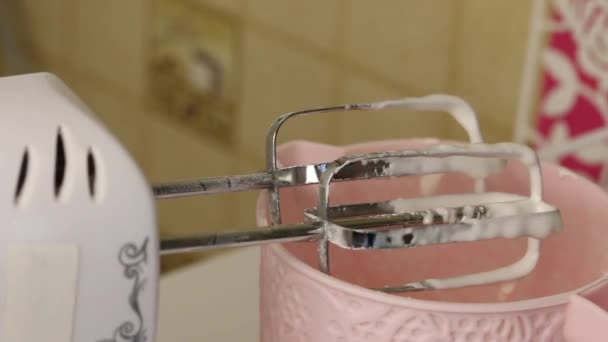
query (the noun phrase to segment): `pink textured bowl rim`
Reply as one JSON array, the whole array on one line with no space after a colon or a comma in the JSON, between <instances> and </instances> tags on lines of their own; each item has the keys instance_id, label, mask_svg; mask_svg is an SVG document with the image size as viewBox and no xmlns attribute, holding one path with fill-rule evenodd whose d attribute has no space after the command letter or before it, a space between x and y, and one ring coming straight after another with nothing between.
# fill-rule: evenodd
<instances>
[{"instance_id":1,"label":"pink textured bowl rim","mask_svg":"<svg viewBox=\"0 0 608 342\"><path fill-rule=\"evenodd\" d=\"M319 283L326 287L337 289L348 294L379 303L406 308L427 311L458 313L501 313L526 311L561 306L567 304L571 295L583 292L586 289L594 288L608 282L607 277L602 277L578 289L554 295L525 300L502 303L466 303L423 300L392 295L358 286L327 275L311 267L298 259L280 244L273 244L262 247L270 249L280 257L287 266L310 279Z\"/></svg>"},{"instance_id":2,"label":"pink textured bowl rim","mask_svg":"<svg viewBox=\"0 0 608 342\"><path fill-rule=\"evenodd\" d=\"M411 298L388 294L358 286L325 274L304 263L292 254L282 244L273 244L262 247L271 249L286 265L301 274L325 287L332 288L361 298L380 303L411 309L451 313L503 313L527 311L561 306L565 306L573 294L579 294L585 291L608 285L608 273L584 286L574 290L553 295L517 301L500 303L467 303L436 301ZM568 172L579 181L593 185L591 190L604 193L603 189L587 179L571 172L561 166L546 162L542 162L542 166L557 167L559 171ZM258 199L258 205L262 198L261 195Z\"/></svg>"}]
</instances>

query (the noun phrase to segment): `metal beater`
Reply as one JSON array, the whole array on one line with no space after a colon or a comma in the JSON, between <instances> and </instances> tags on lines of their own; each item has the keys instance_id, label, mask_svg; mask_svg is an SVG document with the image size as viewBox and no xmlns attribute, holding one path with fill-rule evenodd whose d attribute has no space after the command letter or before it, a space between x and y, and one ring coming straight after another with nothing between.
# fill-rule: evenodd
<instances>
[{"instance_id":1,"label":"metal beater","mask_svg":"<svg viewBox=\"0 0 608 342\"><path fill-rule=\"evenodd\" d=\"M528 237L528 249L522 258L509 266L480 273L444 279L427 279L407 284L388 285L377 290L391 292L404 292L478 285L521 278L533 270L539 257L540 240L563 228L559 210L543 201L541 172L536 154L527 147L515 144L483 144L475 113L462 99L443 95L315 109L285 114L273 123L266 140L267 168L264 172L155 185L152 189L129 154L76 95L52 74L37 74L0 78L0 252L0 341L83 341L154 340L158 290L160 254L291 241L317 241L320 270L329 274L329 244L356 250L392 249L503 238ZM469 142L412 149L345 156L334 161L278 168L276 142L279 129L289 119L296 116L339 111L374 110L397 107L426 111L445 111L451 114L469 134ZM154 200L263 189L269 193L269 225L236 232L223 232L159 239ZM475 193L424 197L342 205L330 205L331 183L440 173L457 172L471 174L475 180ZM519 159L529 170L531 188L529 196L484 192L484 177L504 169L507 159ZM318 188L318 206L304 211L304 223L281 224L281 207L288 204L281 201L278 189L312 185Z\"/></svg>"}]
</instances>

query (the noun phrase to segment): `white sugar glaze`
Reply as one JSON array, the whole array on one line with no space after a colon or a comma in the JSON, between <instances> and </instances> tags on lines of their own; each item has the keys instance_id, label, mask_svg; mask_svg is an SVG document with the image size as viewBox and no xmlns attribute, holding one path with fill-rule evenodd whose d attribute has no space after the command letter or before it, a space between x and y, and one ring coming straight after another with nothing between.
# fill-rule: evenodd
<instances>
[{"instance_id":1,"label":"white sugar glaze","mask_svg":"<svg viewBox=\"0 0 608 342\"><path fill-rule=\"evenodd\" d=\"M450 113L455 120L464 128L470 138L470 143L478 143L482 142L482 138L479 127L478 121L474 111L469 104L462 99L454 96L439 94L435 94L417 98L408 98L378 102L371 104L371 109L381 109L395 107L404 107L424 111L433 111L446 112Z\"/></svg>"},{"instance_id":2,"label":"white sugar glaze","mask_svg":"<svg viewBox=\"0 0 608 342\"><path fill-rule=\"evenodd\" d=\"M561 220L558 212L548 205L542 202L542 179L536 155L525 149L514 144L484 145L473 144L465 149L480 156L497 157L497 154L518 159L530 169L531 194L529 198L510 194L498 193L465 194L417 198L413 200L409 199L398 199L389 202L390 209L396 212L427 211L423 218L423 222L430 222L431 215L440 215L445 221L452 222L455 217L454 208L465 206L465 217L461 222L471 224L470 229L453 231L450 240L467 241L476 241L484 237L512 238L520 236L529 236L527 251L523 258L508 266L485 272L444 279L428 279L423 282L423 286L440 289L492 283L517 279L529 273L534 269L539 257L539 240L556 231L556 226L561 227ZM481 220L471 218L470 213L474 210L466 207L472 205L483 205L488 207L488 216ZM462 147L443 145L435 146L435 151L460 154L464 152ZM464 171L462 165L458 164L458 157L438 158L440 159L455 158L453 162L446 162L442 165L447 172L454 170ZM471 176L476 177L487 173L483 163L477 165ZM518 205L492 205L492 203L512 200L517 196L520 200ZM510 292L506 287L501 296L506 298ZM530 213L545 212L541 215L530 215ZM424 244L426 241L416 241L416 244ZM425 165L418 168L425 169Z\"/></svg>"},{"instance_id":3,"label":"white sugar glaze","mask_svg":"<svg viewBox=\"0 0 608 342\"><path fill-rule=\"evenodd\" d=\"M466 132L469 138L470 143L482 143L483 140L477 117L472 107L465 101L459 97L443 94L433 94L428 96L413 98L405 98L396 100L382 101L370 104L370 108L374 110L403 107L423 111L428 111L447 112L455 119ZM482 192L486 189L483 179L487 174L476 175L475 192ZM485 168L479 168L481 171Z\"/></svg>"}]
</instances>

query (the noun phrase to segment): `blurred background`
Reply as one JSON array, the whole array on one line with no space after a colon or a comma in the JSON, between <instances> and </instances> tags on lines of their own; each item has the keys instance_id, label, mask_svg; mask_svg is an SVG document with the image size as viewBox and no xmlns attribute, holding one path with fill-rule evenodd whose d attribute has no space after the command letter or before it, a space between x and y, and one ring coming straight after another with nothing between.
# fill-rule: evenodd
<instances>
[{"instance_id":1,"label":"blurred background","mask_svg":"<svg viewBox=\"0 0 608 342\"><path fill-rule=\"evenodd\" d=\"M461 96L477 111L486 142L513 141L532 144L542 158L561 164L608 188L608 4L606 0L522 0L500 1L474 0L333 0L286 1L282 0L0 0L0 76L45 71L58 75L83 99L132 154L151 183L256 171L264 169L264 138L271 121L282 113L318 107L440 93ZM160 340L249 340L256 335L258 308L258 250L244 249L212 259L215 254L187 254L163 258L161 289ZM370 113L358 112L295 118L281 131L279 142L303 138L334 145L381 139L428 137L463 140L466 135L448 115L437 113L387 111ZM162 235L189 234L254 226L256 192L157 202ZM202 258L207 261L184 267Z\"/></svg>"},{"instance_id":2,"label":"blurred background","mask_svg":"<svg viewBox=\"0 0 608 342\"><path fill-rule=\"evenodd\" d=\"M272 120L281 113L322 106L447 92L465 98L477 110L486 139L491 142L511 140L525 56L532 2L525 0L503 1L466 0L374 1L188 0L53 0L0 0L0 74L7 75L38 71L54 72L75 90L130 151L150 181L154 182L254 171L264 169L264 135ZM324 115L296 119L287 124L279 140L306 139L335 144L346 144L364 140L434 136L450 139L465 139L464 133L447 115L389 112ZM255 193L158 202L162 234L178 234L254 225ZM197 254L163 259L165 271L201 257Z\"/></svg>"}]
</instances>

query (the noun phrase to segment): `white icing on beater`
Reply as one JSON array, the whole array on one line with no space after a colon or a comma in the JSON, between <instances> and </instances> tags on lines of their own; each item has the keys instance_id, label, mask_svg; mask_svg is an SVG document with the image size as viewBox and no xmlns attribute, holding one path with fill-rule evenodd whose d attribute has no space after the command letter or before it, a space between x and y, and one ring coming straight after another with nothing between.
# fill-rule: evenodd
<instances>
[{"instance_id":1,"label":"white icing on beater","mask_svg":"<svg viewBox=\"0 0 608 342\"><path fill-rule=\"evenodd\" d=\"M432 210L441 217L444 222L450 222L449 217L450 219L450 212L448 208L443 207L439 207Z\"/></svg>"},{"instance_id":2,"label":"white icing on beater","mask_svg":"<svg viewBox=\"0 0 608 342\"><path fill-rule=\"evenodd\" d=\"M528 197L504 193L488 193L476 194L472 193L418 198L396 199L388 202L383 209L397 213L412 212L423 212L423 224L432 222L432 216L440 216L445 223L456 223L460 222L470 224L468 228L449 232L440 229L435 231L429 230L413 241L417 245L424 245L428 242L424 238L426 233L430 242L436 238L436 234L450 234L442 237L440 241L458 241L465 242L491 238L514 238L522 236L529 236L537 238L545 238L557 230L559 222L552 215L542 216L535 216L532 220L525 216L531 213L540 213L552 210L551 206L532 201ZM475 205L482 205L488 211L482 219L473 218ZM462 208L464 217L458 220L456 212L457 208Z\"/></svg>"},{"instance_id":3,"label":"white icing on beater","mask_svg":"<svg viewBox=\"0 0 608 342\"><path fill-rule=\"evenodd\" d=\"M465 205L463 211L463 215L464 213L465 218L469 218L473 217L474 211L474 210L473 206L469 205Z\"/></svg>"},{"instance_id":4,"label":"white icing on beater","mask_svg":"<svg viewBox=\"0 0 608 342\"><path fill-rule=\"evenodd\" d=\"M420 198L411 200L401 199L388 202L388 206L395 212L406 212L416 210L428 210L440 216L446 222L452 222L453 218L449 208L462 207L464 216L460 222L469 224L467 229L450 230L450 233L444 232L440 229L428 229L428 234L451 234L447 237L435 236L429 240L440 241L475 241L486 238L513 238L519 236L532 236L528 240L528 247L524 256L513 264L490 271L443 279L430 279L417 283L407 284L415 287L420 286L428 288L443 289L493 283L518 279L532 272L538 261L540 248L540 239L545 237L561 228L561 217L549 205L542 202L542 177L536 154L523 146L512 144L499 144L494 146L478 145L470 145L466 150L453 146L438 146L436 150L457 154L473 152L480 156L506 156L516 157L530 169L530 197L525 197L502 193L484 193L451 195ZM488 209L486 217L479 219L471 218L471 210L465 206L482 205ZM424 245L424 233L419 240L416 236L412 242L415 245ZM515 288L504 287L506 297ZM513 201L513 197L518 197L519 201ZM453 165L446 164L448 168Z\"/></svg>"},{"instance_id":5,"label":"white icing on beater","mask_svg":"<svg viewBox=\"0 0 608 342\"><path fill-rule=\"evenodd\" d=\"M426 287L437 289L443 289L454 288L508 281L520 278L530 273L537 264L539 256L539 241L535 239L528 239L528 248L526 254L520 260L508 266L489 271L450 278L440 279L428 279L423 282Z\"/></svg>"},{"instance_id":6,"label":"white icing on beater","mask_svg":"<svg viewBox=\"0 0 608 342\"><path fill-rule=\"evenodd\" d=\"M421 175L437 173L454 172L462 172L476 178L483 178L503 170L506 164L503 160L495 158L482 158L462 156L436 157L415 156L417 157L399 158L393 158L390 163L389 168L389 172L393 174L417 174ZM430 183L420 186L430 186L426 189L432 189L434 185L432 180L425 180Z\"/></svg>"},{"instance_id":7,"label":"white icing on beater","mask_svg":"<svg viewBox=\"0 0 608 342\"><path fill-rule=\"evenodd\" d=\"M429 210L427 210L423 212L423 224L426 225L433 223L434 215L433 211Z\"/></svg>"},{"instance_id":8,"label":"white icing on beater","mask_svg":"<svg viewBox=\"0 0 608 342\"><path fill-rule=\"evenodd\" d=\"M378 102L370 104L371 109L379 109L395 107L404 107L424 111L440 111L450 113L455 120L457 120L467 133L470 139L471 143L479 143L483 141L480 130L477 118L473 109L466 101L458 97L440 94L435 94L417 98L408 98Z\"/></svg>"},{"instance_id":9,"label":"white icing on beater","mask_svg":"<svg viewBox=\"0 0 608 342\"><path fill-rule=\"evenodd\" d=\"M470 143L482 143L483 141L478 121L475 113L472 107L465 101L459 97L442 94L435 94L417 98L405 98L397 100L382 101L369 104L371 109L379 109L395 107L404 107L424 111L435 111L448 112L463 128L469 137ZM485 184L482 177L477 177L474 187L476 192L483 192L485 189Z\"/></svg>"}]
</instances>

